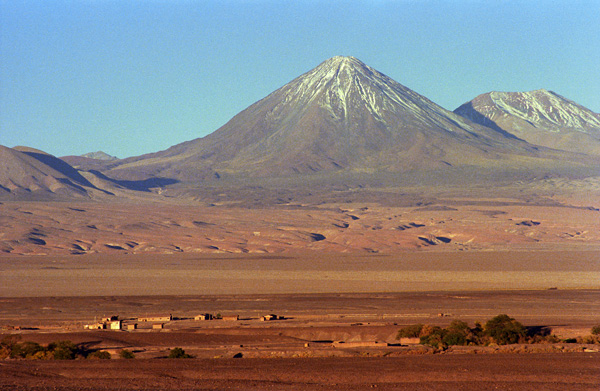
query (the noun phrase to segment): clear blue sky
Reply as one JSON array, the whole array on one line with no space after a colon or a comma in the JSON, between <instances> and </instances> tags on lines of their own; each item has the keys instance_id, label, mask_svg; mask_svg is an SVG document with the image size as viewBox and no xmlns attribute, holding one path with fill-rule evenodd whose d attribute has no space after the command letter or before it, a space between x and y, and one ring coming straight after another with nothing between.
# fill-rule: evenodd
<instances>
[{"instance_id":1,"label":"clear blue sky","mask_svg":"<svg viewBox=\"0 0 600 391\"><path fill-rule=\"evenodd\" d=\"M258 0L89 0L69 1L47 0L0 0L0 144L7 146L26 145L60 156L101 150L121 158L165 149L175 144L208 135L246 107L334 55L352 55L451 111L479 94L491 91L527 91L544 87L600 113L600 0L586 1L569 0L518 1L498 0L298 1Z\"/></svg>"}]
</instances>

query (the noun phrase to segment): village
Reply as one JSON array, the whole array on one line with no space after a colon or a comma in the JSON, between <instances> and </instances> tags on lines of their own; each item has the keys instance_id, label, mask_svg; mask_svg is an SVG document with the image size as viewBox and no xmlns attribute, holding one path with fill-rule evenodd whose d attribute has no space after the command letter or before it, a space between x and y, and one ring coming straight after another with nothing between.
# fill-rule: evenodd
<instances>
[{"instance_id":1,"label":"village","mask_svg":"<svg viewBox=\"0 0 600 391\"><path fill-rule=\"evenodd\" d=\"M145 330L163 330L168 323L183 321L188 321L192 319L185 317L175 317L171 314L163 315L156 315L133 318L126 318L122 319L117 315L102 317L100 321L90 324L86 324L82 327L86 330L105 330L124 331ZM201 313L193 318L194 321L210 321L237 322L241 319L239 315L226 315L207 313ZM285 320L285 317L274 314L268 314L260 317L259 320L264 321ZM244 318L244 320L253 320L249 318Z\"/></svg>"}]
</instances>

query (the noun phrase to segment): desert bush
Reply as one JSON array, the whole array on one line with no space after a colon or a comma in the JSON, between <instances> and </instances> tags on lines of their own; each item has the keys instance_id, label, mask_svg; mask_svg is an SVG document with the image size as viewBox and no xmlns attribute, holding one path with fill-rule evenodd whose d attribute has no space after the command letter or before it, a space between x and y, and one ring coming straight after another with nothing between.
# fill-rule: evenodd
<instances>
[{"instance_id":1,"label":"desert bush","mask_svg":"<svg viewBox=\"0 0 600 391\"><path fill-rule=\"evenodd\" d=\"M79 350L75 344L70 341L60 341L56 342L48 344L48 350L53 353L53 358L57 360L71 360L75 359Z\"/></svg>"},{"instance_id":2,"label":"desert bush","mask_svg":"<svg viewBox=\"0 0 600 391\"><path fill-rule=\"evenodd\" d=\"M399 330L397 334L396 339L405 338L416 338L420 337L421 330L423 329L424 325L422 324L416 324L414 325L410 325L403 328Z\"/></svg>"},{"instance_id":3,"label":"desert bush","mask_svg":"<svg viewBox=\"0 0 600 391\"><path fill-rule=\"evenodd\" d=\"M52 352L50 352L46 349L45 349L41 351L39 351L32 356L27 358L29 358L35 360L50 360L54 358Z\"/></svg>"},{"instance_id":4,"label":"desert bush","mask_svg":"<svg viewBox=\"0 0 600 391\"><path fill-rule=\"evenodd\" d=\"M425 337L429 336L433 334L440 333L438 332L442 329L438 326L432 326L427 324L423 326L420 333L419 332L419 337Z\"/></svg>"},{"instance_id":5,"label":"desert bush","mask_svg":"<svg viewBox=\"0 0 600 391\"><path fill-rule=\"evenodd\" d=\"M109 352L105 351L95 351L88 355L87 358L92 359L111 359L111 355Z\"/></svg>"},{"instance_id":6,"label":"desert bush","mask_svg":"<svg viewBox=\"0 0 600 391\"><path fill-rule=\"evenodd\" d=\"M426 345L438 348L444 348L448 346L443 342L443 338L445 333L445 330L438 326L425 325L421 331L420 336L420 343Z\"/></svg>"},{"instance_id":7,"label":"desert bush","mask_svg":"<svg viewBox=\"0 0 600 391\"><path fill-rule=\"evenodd\" d=\"M449 346L456 345L466 345L467 343L466 335L462 333L458 332L448 332L443 336L442 340L445 344Z\"/></svg>"},{"instance_id":8,"label":"desert bush","mask_svg":"<svg viewBox=\"0 0 600 391\"><path fill-rule=\"evenodd\" d=\"M10 357L11 357L13 348L20 340L22 336L16 335L7 335L0 340L0 359L4 359Z\"/></svg>"},{"instance_id":9,"label":"desert bush","mask_svg":"<svg viewBox=\"0 0 600 391\"><path fill-rule=\"evenodd\" d=\"M505 314L501 314L489 320L485 325L485 334L492 338L494 342L500 345L513 344L518 342L526 337L527 331L525 327L519 322Z\"/></svg>"},{"instance_id":10,"label":"desert bush","mask_svg":"<svg viewBox=\"0 0 600 391\"><path fill-rule=\"evenodd\" d=\"M592 327L591 332L592 335L600 335L600 325L595 325L597 326Z\"/></svg>"},{"instance_id":11,"label":"desert bush","mask_svg":"<svg viewBox=\"0 0 600 391\"><path fill-rule=\"evenodd\" d=\"M557 343L561 342L561 338L560 340L556 335L552 334L548 335L543 335L537 334L530 337L528 342L534 344L548 344Z\"/></svg>"},{"instance_id":12,"label":"desert bush","mask_svg":"<svg viewBox=\"0 0 600 391\"><path fill-rule=\"evenodd\" d=\"M135 354L131 351L126 349L123 349L119 351L119 354L120 358L125 359L133 359L135 358Z\"/></svg>"},{"instance_id":13,"label":"desert bush","mask_svg":"<svg viewBox=\"0 0 600 391\"><path fill-rule=\"evenodd\" d=\"M182 348L177 347L172 349L171 349L169 353L168 358L191 358L194 357L186 353L185 352Z\"/></svg>"},{"instance_id":14,"label":"desert bush","mask_svg":"<svg viewBox=\"0 0 600 391\"><path fill-rule=\"evenodd\" d=\"M10 354L11 358L31 358L39 352L43 352L45 349L40 345L38 343L27 341L28 342L18 343L13 346Z\"/></svg>"},{"instance_id":15,"label":"desert bush","mask_svg":"<svg viewBox=\"0 0 600 391\"><path fill-rule=\"evenodd\" d=\"M588 335L586 336L578 337L577 340L578 343L587 344L593 344L598 343L598 339L596 336L592 335Z\"/></svg>"},{"instance_id":16,"label":"desert bush","mask_svg":"<svg viewBox=\"0 0 600 391\"><path fill-rule=\"evenodd\" d=\"M466 322L459 320L454 320L446 329L443 338L443 342L448 345L467 345L468 343L477 342L475 335L471 329Z\"/></svg>"}]
</instances>

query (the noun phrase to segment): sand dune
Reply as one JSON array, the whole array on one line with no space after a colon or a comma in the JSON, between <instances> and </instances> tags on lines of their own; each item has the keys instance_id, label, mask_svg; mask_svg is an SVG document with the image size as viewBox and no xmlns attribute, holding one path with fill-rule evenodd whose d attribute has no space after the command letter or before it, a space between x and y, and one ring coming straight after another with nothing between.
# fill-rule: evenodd
<instances>
[{"instance_id":1,"label":"sand dune","mask_svg":"<svg viewBox=\"0 0 600 391\"><path fill-rule=\"evenodd\" d=\"M0 205L2 233L0 237L0 252L6 254L157 253L191 252L196 253L275 253L309 250L335 252L391 253L408 249L446 251L463 251L489 249L545 249L587 246L600 244L600 232L597 228L599 212L594 208L557 205L531 205L512 203L484 205L461 204L455 200L453 204L427 208L384 206L373 204L344 205L344 210L336 205L315 205L298 208L292 205L284 205L249 209L241 206L208 206L204 205L142 202L101 203L97 202L68 203L6 202Z\"/></svg>"}]
</instances>

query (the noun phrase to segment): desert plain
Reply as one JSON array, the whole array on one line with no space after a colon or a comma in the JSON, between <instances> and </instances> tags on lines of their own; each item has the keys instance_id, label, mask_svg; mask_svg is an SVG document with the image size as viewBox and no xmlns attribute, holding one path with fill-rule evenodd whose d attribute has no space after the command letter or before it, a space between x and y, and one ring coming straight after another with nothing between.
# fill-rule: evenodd
<instances>
[{"instance_id":1,"label":"desert plain","mask_svg":"<svg viewBox=\"0 0 600 391\"><path fill-rule=\"evenodd\" d=\"M309 194L291 199L283 194L229 194L225 191L198 198L170 200L167 194L145 193L127 201L7 202L0 204L2 228L0 266L0 322L2 336L12 335L44 345L65 339L91 350L109 351L112 360L41 361L7 360L0 362L0 389L7 390L152 390L163 389L194 390L250 389L262 390L379 389L444 390L448 389L483 390L499 389L596 390L600 383L600 357L597 346L567 343L450 348L442 351L420 345L403 344L395 338L400 328L417 323L445 326L457 318L472 326L505 312L527 326L556 335L561 341L589 334L592 327L600 323L600 255L597 200L593 197L572 197L568 185L565 191L517 194L506 188L506 196L478 197L476 188L469 197L390 192L356 196L360 188L329 193L329 198ZM112 314L139 327L130 331L84 330L84 326ZM135 319L166 314L174 316L159 329ZM237 316L237 320L197 321L193 317L205 313ZM167 359L169 351L180 346L194 359ZM119 359L122 348L135 352L135 360ZM278 314L279 320L260 321L267 314Z\"/></svg>"}]
</instances>

